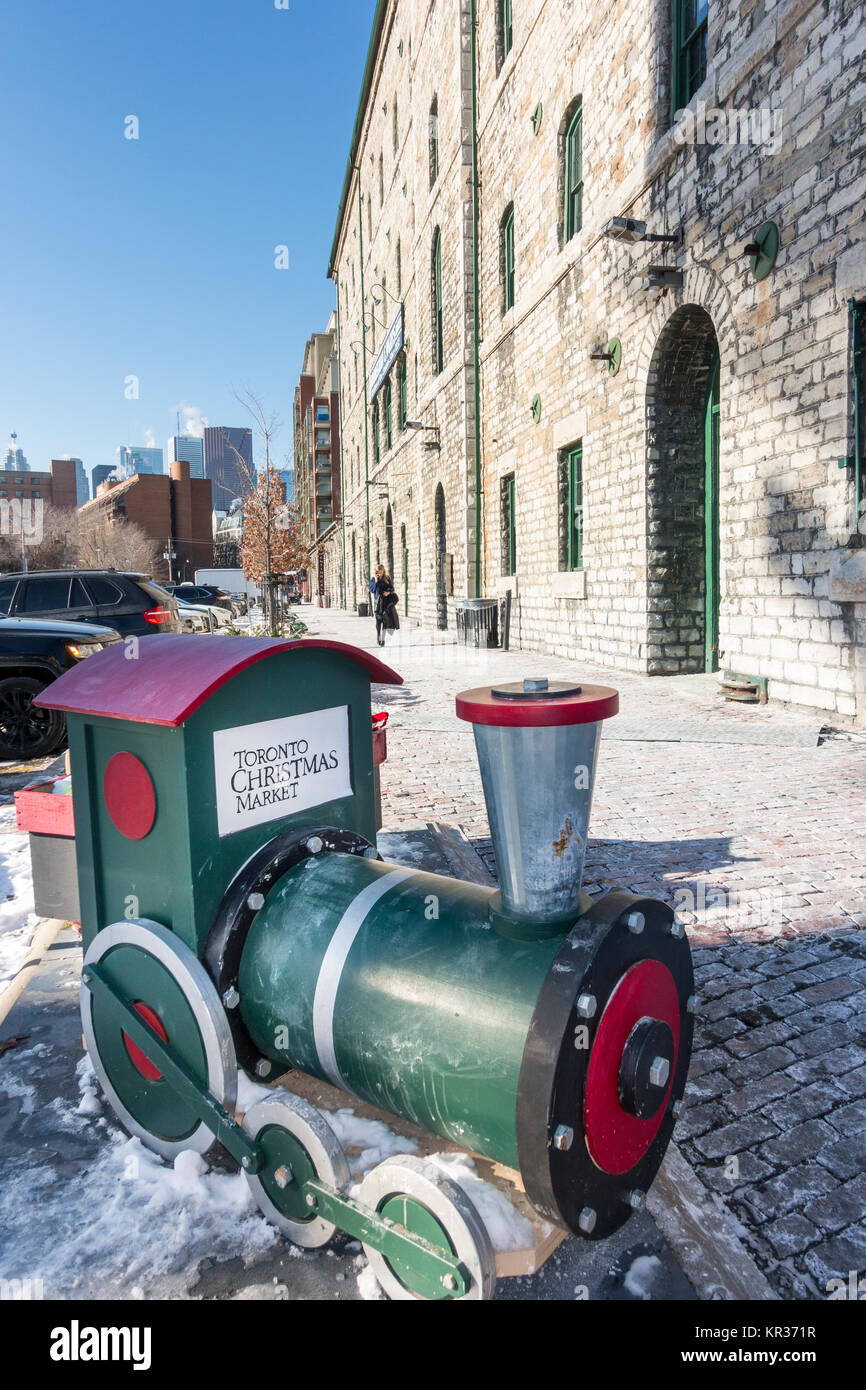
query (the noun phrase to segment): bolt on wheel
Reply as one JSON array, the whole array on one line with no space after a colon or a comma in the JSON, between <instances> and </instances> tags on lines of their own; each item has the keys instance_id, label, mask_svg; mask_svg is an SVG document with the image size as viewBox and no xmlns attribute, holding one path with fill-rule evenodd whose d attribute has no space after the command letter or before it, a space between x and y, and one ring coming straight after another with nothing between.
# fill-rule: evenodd
<instances>
[{"instance_id":1,"label":"bolt on wheel","mask_svg":"<svg viewBox=\"0 0 866 1390\"><path fill-rule=\"evenodd\" d=\"M284 1093L279 1093L253 1104L244 1116L243 1129L264 1152L264 1164L258 1174L246 1173L248 1183L263 1214L298 1246L308 1249L320 1248L330 1240L337 1228L317 1215L304 1194L304 1184L314 1179L340 1192L350 1185L350 1172L348 1159L334 1131L318 1110L303 1099Z\"/></svg>"},{"instance_id":2,"label":"bolt on wheel","mask_svg":"<svg viewBox=\"0 0 866 1390\"><path fill-rule=\"evenodd\" d=\"M361 1184L358 1200L383 1218L455 1256L469 1274L469 1288L459 1301L492 1299L496 1284L495 1256L487 1230L476 1208L463 1189L431 1162L408 1156L396 1156L386 1160L366 1175ZM408 1256L404 1260L387 1259L370 1245L363 1244L364 1251L379 1283L392 1300L438 1300L453 1297L447 1280L434 1280Z\"/></svg>"}]
</instances>

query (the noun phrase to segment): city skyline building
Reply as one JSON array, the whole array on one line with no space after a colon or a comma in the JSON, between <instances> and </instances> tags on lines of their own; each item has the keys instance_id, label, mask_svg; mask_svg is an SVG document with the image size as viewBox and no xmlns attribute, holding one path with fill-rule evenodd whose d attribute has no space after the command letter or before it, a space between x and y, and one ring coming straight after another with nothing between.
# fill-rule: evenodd
<instances>
[{"instance_id":1,"label":"city skyline building","mask_svg":"<svg viewBox=\"0 0 866 1390\"><path fill-rule=\"evenodd\" d=\"M204 448L203 439L190 435L173 435L167 440L166 455L169 466L174 462L180 460L187 461L190 465L190 477L194 479L201 479L205 478L204 465Z\"/></svg>"},{"instance_id":2,"label":"city skyline building","mask_svg":"<svg viewBox=\"0 0 866 1390\"><path fill-rule=\"evenodd\" d=\"M31 470L22 449L17 446L17 434L13 431L10 436L10 441L7 447L2 466L2 471L13 472L26 472Z\"/></svg>"},{"instance_id":3,"label":"city skyline building","mask_svg":"<svg viewBox=\"0 0 866 1390\"><path fill-rule=\"evenodd\" d=\"M228 512L233 499L242 497L255 483L255 470L253 460L251 428L242 427L205 426L203 436L204 476L212 482L214 509Z\"/></svg>"},{"instance_id":4,"label":"city skyline building","mask_svg":"<svg viewBox=\"0 0 866 1390\"><path fill-rule=\"evenodd\" d=\"M93 467L91 471L91 497L95 498L97 494L97 490L99 486L117 471L116 465L101 464Z\"/></svg>"},{"instance_id":5,"label":"city skyline building","mask_svg":"<svg viewBox=\"0 0 866 1390\"><path fill-rule=\"evenodd\" d=\"M117 451L117 470L120 477L129 478L137 474L160 474L165 473L163 449L158 447L121 445Z\"/></svg>"}]
</instances>

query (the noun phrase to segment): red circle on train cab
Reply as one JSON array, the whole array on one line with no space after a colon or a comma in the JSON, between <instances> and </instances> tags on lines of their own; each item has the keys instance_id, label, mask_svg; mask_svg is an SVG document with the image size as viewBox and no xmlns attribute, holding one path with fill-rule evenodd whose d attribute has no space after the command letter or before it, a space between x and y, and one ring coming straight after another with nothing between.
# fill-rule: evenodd
<instances>
[{"instance_id":1,"label":"red circle on train cab","mask_svg":"<svg viewBox=\"0 0 866 1390\"><path fill-rule=\"evenodd\" d=\"M154 786L148 770L140 759L128 752L119 752L110 759L105 770L103 781L103 792L107 811L113 824L126 838L137 840L145 838L153 826L156 814L156 798Z\"/></svg>"}]
</instances>

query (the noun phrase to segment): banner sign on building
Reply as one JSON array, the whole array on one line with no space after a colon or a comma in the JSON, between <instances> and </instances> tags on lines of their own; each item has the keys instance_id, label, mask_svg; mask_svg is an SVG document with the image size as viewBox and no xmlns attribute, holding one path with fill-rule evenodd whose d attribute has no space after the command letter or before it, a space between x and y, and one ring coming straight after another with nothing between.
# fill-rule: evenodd
<instances>
[{"instance_id":1,"label":"banner sign on building","mask_svg":"<svg viewBox=\"0 0 866 1390\"><path fill-rule=\"evenodd\" d=\"M348 706L342 706L213 732L218 829L220 837L351 795Z\"/></svg>"},{"instance_id":2,"label":"banner sign on building","mask_svg":"<svg viewBox=\"0 0 866 1390\"><path fill-rule=\"evenodd\" d=\"M403 347L404 339L404 311L402 302L373 365L370 381L370 400L374 398Z\"/></svg>"}]
</instances>

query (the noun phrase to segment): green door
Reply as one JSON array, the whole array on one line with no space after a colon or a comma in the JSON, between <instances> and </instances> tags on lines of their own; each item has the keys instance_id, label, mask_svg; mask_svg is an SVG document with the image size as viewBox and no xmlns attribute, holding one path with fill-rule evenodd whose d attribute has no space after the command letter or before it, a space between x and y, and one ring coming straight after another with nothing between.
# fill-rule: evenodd
<instances>
[{"instance_id":1,"label":"green door","mask_svg":"<svg viewBox=\"0 0 866 1390\"><path fill-rule=\"evenodd\" d=\"M708 385L705 420L705 492L704 496L705 524L705 670L710 673L719 669L719 609L720 599L719 576L719 467L720 359L717 351L711 366Z\"/></svg>"}]
</instances>

